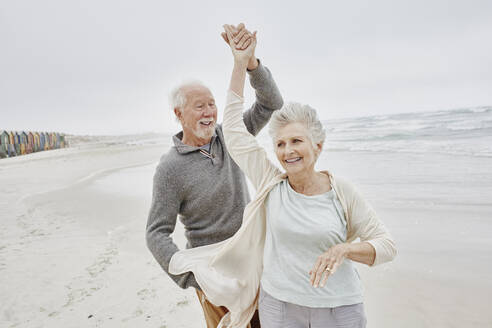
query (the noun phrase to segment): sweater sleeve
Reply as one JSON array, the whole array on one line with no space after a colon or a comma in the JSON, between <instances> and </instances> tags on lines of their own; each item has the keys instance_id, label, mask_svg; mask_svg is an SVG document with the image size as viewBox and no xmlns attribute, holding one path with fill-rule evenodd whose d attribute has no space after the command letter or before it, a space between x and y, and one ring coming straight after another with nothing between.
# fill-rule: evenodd
<instances>
[{"instance_id":1,"label":"sweater sleeve","mask_svg":"<svg viewBox=\"0 0 492 328\"><path fill-rule=\"evenodd\" d=\"M233 92L229 89L224 114L223 126L222 126L227 150L236 163L250 180L257 190L260 186L269 181L276 175L280 173L277 167L270 161L264 148L259 145L255 137L249 133L243 120L243 115L244 99Z\"/></svg>"},{"instance_id":2,"label":"sweater sleeve","mask_svg":"<svg viewBox=\"0 0 492 328\"><path fill-rule=\"evenodd\" d=\"M344 181L345 190L344 194L346 195L349 232L346 240L351 241L359 237L362 242L368 242L374 247L376 255L373 266L393 260L397 253L396 245L390 233L384 224L380 219L372 207L359 193L354 186Z\"/></svg>"},{"instance_id":3,"label":"sweater sleeve","mask_svg":"<svg viewBox=\"0 0 492 328\"><path fill-rule=\"evenodd\" d=\"M180 287L184 289L190 286L200 289L195 279L193 273L189 272L179 275L173 275L169 273L169 263L173 254L179 251L178 247L173 241L171 235L175 228L180 202L178 184L168 168L161 163L158 167L154 176L153 183L153 196L146 229L146 239L147 245L156 260L162 268Z\"/></svg>"},{"instance_id":4,"label":"sweater sleeve","mask_svg":"<svg viewBox=\"0 0 492 328\"><path fill-rule=\"evenodd\" d=\"M280 109L283 105L283 99L270 71L259 61L258 67L252 71L248 71L251 85L255 91L256 96L256 100L250 109L244 112L243 119L247 129L252 135L257 135L268 122L274 110Z\"/></svg>"}]
</instances>

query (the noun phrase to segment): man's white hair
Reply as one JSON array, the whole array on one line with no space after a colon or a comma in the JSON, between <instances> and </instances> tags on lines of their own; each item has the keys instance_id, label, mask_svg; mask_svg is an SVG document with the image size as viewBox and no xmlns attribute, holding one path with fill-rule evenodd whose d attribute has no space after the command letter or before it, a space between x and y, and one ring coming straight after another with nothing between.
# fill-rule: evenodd
<instances>
[{"instance_id":1,"label":"man's white hair","mask_svg":"<svg viewBox=\"0 0 492 328\"><path fill-rule=\"evenodd\" d=\"M186 105L187 99L187 95L185 89L196 86L201 86L209 89L204 83L198 80L187 80L182 82L173 88L169 95L169 103L173 111L176 108L180 109Z\"/></svg>"},{"instance_id":2,"label":"man's white hair","mask_svg":"<svg viewBox=\"0 0 492 328\"><path fill-rule=\"evenodd\" d=\"M314 147L319 144L323 144L326 137L326 132L321 122L318 117L316 110L309 106L294 102L291 102L284 105L280 110L274 111L269 124L269 134L274 140L277 136L278 130L292 123L300 123L305 125L309 136Z\"/></svg>"}]
</instances>

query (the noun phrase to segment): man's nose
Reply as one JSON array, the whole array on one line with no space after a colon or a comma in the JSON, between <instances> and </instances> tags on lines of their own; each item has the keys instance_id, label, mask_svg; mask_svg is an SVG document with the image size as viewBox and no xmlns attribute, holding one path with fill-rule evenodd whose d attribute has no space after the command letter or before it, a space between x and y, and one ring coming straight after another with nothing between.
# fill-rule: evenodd
<instances>
[{"instance_id":1,"label":"man's nose","mask_svg":"<svg viewBox=\"0 0 492 328\"><path fill-rule=\"evenodd\" d=\"M204 116L213 116L213 115L215 108L214 106L208 105L207 105L204 112Z\"/></svg>"}]
</instances>

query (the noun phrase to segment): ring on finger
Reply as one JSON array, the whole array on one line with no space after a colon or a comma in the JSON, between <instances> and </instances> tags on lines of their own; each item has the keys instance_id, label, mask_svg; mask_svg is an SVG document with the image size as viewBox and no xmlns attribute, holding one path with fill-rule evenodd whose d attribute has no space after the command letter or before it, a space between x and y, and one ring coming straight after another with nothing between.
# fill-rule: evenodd
<instances>
[{"instance_id":1,"label":"ring on finger","mask_svg":"<svg viewBox=\"0 0 492 328\"><path fill-rule=\"evenodd\" d=\"M325 269L325 271L330 272L332 272L332 269L327 266Z\"/></svg>"}]
</instances>

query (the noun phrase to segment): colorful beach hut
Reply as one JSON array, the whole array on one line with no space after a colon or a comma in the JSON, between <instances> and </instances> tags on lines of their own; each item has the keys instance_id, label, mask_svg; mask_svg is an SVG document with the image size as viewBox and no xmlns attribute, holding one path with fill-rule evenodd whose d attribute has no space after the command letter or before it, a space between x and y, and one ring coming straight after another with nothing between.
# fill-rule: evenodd
<instances>
[{"instance_id":1,"label":"colorful beach hut","mask_svg":"<svg viewBox=\"0 0 492 328\"><path fill-rule=\"evenodd\" d=\"M44 133L45 137L45 150L49 150L51 149L50 140L50 134L46 132Z\"/></svg>"},{"instance_id":2,"label":"colorful beach hut","mask_svg":"<svg viewBox=\"0 0 492 328\"><path fill-rule=\"evenodd\" d=\"M11 145L15 145L15 133L14 131L10 131L9 134L10 143Z\"/></svg>"},{"instance_id":3,"label":"colorful beach hut","mask_svg":"<svg viewBox=\"0 0 492 328\"><path fill-rule=\"evenodd\" d=\"M18 131L10 131L0 130L0 152L3 157L11 157L39 151L62 148L65 148L69 146L68 140L64 134L53 132L48 133L44 132Z\"/></svg>"},{"instance_id":4,"label":"colorful beach hut","mask_svg":"<svg viewBox=\"0 0 492 328\"><path fill-rule=\"evenodd\" d=\"M42 132L39 134L40 138L40 150L46 150L45 147L45 134L46 133Z\"/></svg>"},{"instance_id":5,"label":"colorful beach hut","mask_svg":"<svg viewBox=\"0 0 492 328\"><path fill-rule=\"evenodd\" d=\"M53 143L53 149L58 149L57 144L57 136L56 132L54 132L52 133Z\"/></svg>"},{"instance_id":6,"label":"colorful beach hut","mask_svg":"<svg viewBox=\"0 0 492 328\"><path fill-rule=\"evenodd\" d=\"M27 154L28 136L29 135L25 132L24 131L20 132L20 150L22 155Z\"/></svg>"},{"instance_id":7,"label":"colorful beach hut","mask_svg":"<svg viewBox=\"0 0 492 328\"><path fill-rule=\"evenodd\" d=\"M17 152L15 146L16 142L15 141L15 132L11 131L9 133L9 157L13 157L17 155Z\"/></svg>"},{"instance_id":8,"label":"colorful beach hut","mask_svg":"<svg viewBox=\"0 0 492 328\"><path fill-rule=\"evenodd\" d=\"M43 132L43 133L45 140L44 150L49 150L50 148L50 141L49 134L47 132Z\"/></svg>"},{"instance_id":9,"label":"colorful beach hut","mask_svg":"<svg viewBox=\"0 0 492 328\"><path fill-rule=\"evenodd\" d=\"M14 133L13 131L14 139L14 145L17 155L21 155L21 134L19 132L15 131Z\"/></svg>"},{"instance_id":10,"label":"colorful beach hut","mask_svg":"<svg viewBox=\"0 0 492 328\"><path fill-rule=\"evenodd\" d=\"M9 156L8 155L9 142L10 143L8 131L0 130L0 156L5 157Z\"/></svg>"},{"instance_id":11,"label":"colorful beach hut","mask_svg":"<svg viewBox=\"0 0 492 328\"><path fill-rule=\"evenodd\" d=\"M60 146L61 148L65 148L69 145L66 144L65 135L61 134L60 137Z\"/></svg>"},{"instance_id":12,"label":"colorful beach hut","mask_svg":"<svg viewBox=\"0 0 492 328\"><path fill-rule=\"evenodd\" d=\"M56 147L57 149L61 148L60 145L60 135L59 133L55 133L56 139Z\"/></svg>"},{"instance_id":13,"label":"colorful beach hut","mask_svg":"<svg viewBox=\"0 0 492 328\"><path fill-rule=\"evenodd\" d=\"M33 133L31 132L27 132L27 138L28 136L26 147L26 153L31 153L35 150L33 148L34 146L34 140Z\"/></svg>"},{"instance_id":14,"label":"colorful beach hut","mask_svg":"<svg viewBox=\"0 0 492 328\"><path fill-rule=\"evenodd\" d=\"M54 132L50 132L52 133L49 133L50 147L50 149L55 149L56 143L56 136Z\"/></svg>"},{"instance_id":15,"label":"colorful beach hut","mask_svg":"<svg viewBox=\"0 0 492 328\"><path fill-rule=\"evenodd\" d=\"M34 132L33 134L34 140L34 151L36 152L41 150L40 147L40 136L38 132Z\"/></svg>"},{"instance_id":16,"label":"colorful beach hut","mask_svg":"<svg viewBox=\"0 0 492 328\"><path fill-rule=\"evenodd\" d=\"M51 138L50 133L46 132L45 133L45 137L46 141L44 142L46 142L45 147L46 150L50 150L51 148Z\"/></svg>"}]
</instances>

